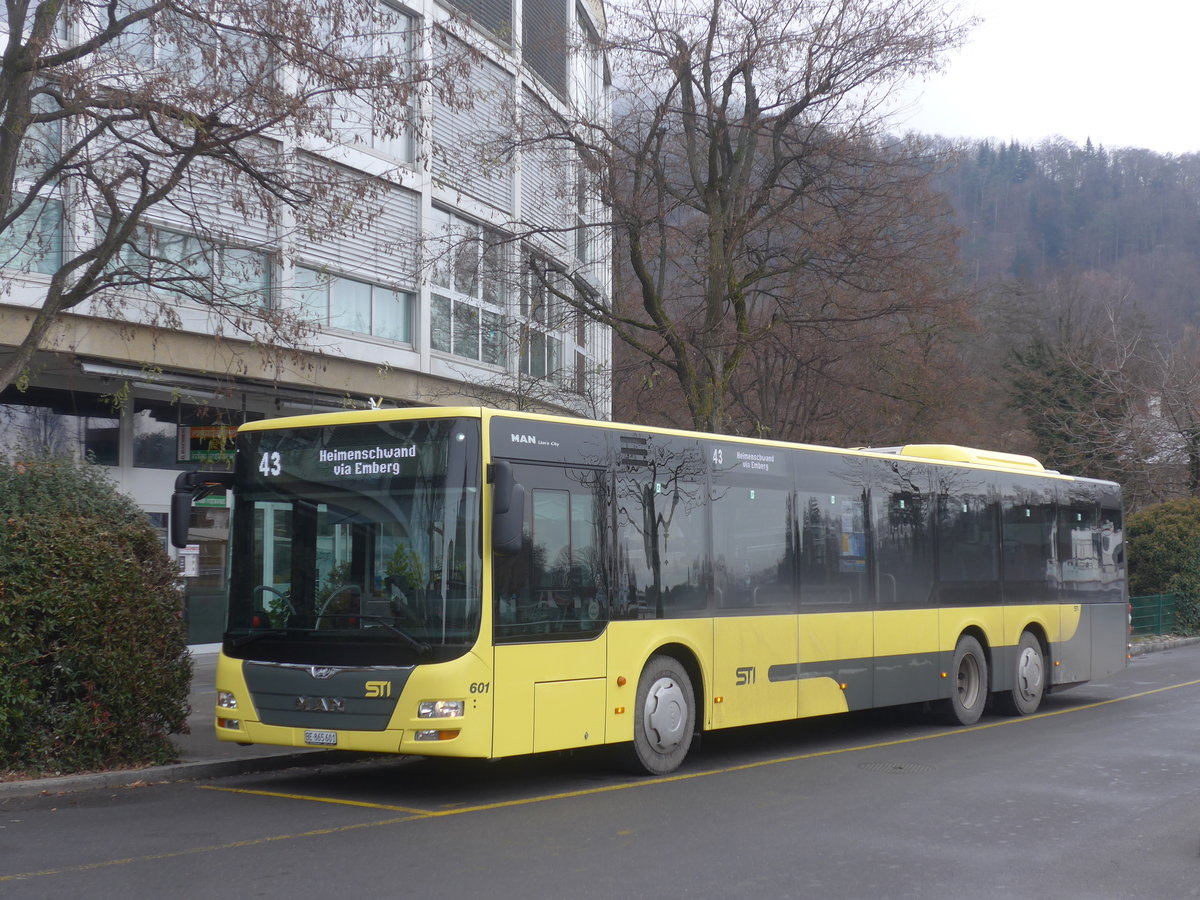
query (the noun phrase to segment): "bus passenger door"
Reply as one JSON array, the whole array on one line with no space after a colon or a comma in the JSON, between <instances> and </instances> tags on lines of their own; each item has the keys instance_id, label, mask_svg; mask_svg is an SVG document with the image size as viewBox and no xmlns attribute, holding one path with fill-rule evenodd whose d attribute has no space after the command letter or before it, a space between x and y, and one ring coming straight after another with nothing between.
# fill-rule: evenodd
<instances>
[{"instance_id":1,"label":"bus passenger door","mask_svg":"<svg viewBox=\"0 0 1200 900\"><path fill-rule=\"evenodd\" d=\"M608 538L606 470L516 463L513 467L515 479L525 487L526 495L522 549L514 556L494 556L493 593L494 660L493 755L504 756L602 744L606 718L606 633L609 591L604 563Z\"/></svg>"},{"instance_id":2,"label":"bus passenger door","mask_svg":"<svg viewBox=\"0 0 1200 900\"><path fill-rule=\"evenodd\" d=\"M716 728L795 718L797 712L798 680L800 676L797 612L791 546L792 496L789 487L749 473L714 471L712 512L714 608L713 723Z\"/></svg>"},{"instance_id":3,"label":"bus passenger door","mask_svg":"<svg viewBox=\"0 0 1200 900\"><path fill-rule=\"evenodd\" d=\"M879 707L933 699L942 691L939 663L939 615L934 596L934 553L931 522L932 500L926 467L889 461L872 464L873 480L872 532L875 558L876 602L874 614L874 706Z\"/></svg>"}]
</instances>

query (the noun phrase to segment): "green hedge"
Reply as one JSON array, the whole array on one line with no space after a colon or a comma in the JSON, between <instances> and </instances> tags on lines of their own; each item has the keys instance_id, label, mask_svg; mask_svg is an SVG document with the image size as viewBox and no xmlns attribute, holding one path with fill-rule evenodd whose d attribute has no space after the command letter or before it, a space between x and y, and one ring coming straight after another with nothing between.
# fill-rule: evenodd
<instances>
[{"instance_id":1,"label":"green hedge","mask_svg":"<svg viewBox=\"0 0 1200 900\"><path fill-rule=\"evenodd\" d=\"M1200 633L1200 499L1188 498L1155 505L1130 515L1126 524L1126 542L1128 553L1130 595L1134 595L1177 594L1176 629L1186 633Z\"/></svg>"},{"instance_id":2,"label":"green hedge","mask_svg":"<svg viewBox=\"0 0 1200 900\"><path fill-rule=\"evenodd\" d=\"M168 762L176 753L167 735L186 732L191 665L186 646L178 572L145 514L108 480L102 468L60 460L0 460L0 769L31 774L65 773Z\"/></svg>"}]
</instances>

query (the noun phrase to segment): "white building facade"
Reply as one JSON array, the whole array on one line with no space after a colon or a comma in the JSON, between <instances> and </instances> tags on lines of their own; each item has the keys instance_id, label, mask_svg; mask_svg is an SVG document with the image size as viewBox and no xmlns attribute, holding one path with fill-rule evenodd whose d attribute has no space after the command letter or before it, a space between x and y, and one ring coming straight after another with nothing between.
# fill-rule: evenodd
<instances>
[{"instance_id":1,"label":"white building facade","mask_svg":"<svg viewBox=\"0 0 1200 900\"><path fill-rule=\"evenodd\" d=\"M310 334L288 353L264 352L249 333L219 332L210 310L179 296L171 327L138 312L145 306L93 303L62 317L29 368L27 380L0 393L0 450L12 454L34 449L85 456L101 463L166 533L170 494L178 471L201 467L228 468L228 439L239 424L250 419L368 405L517 405L605 418L610 415L608 331L573 311L562 295L587 289L599 303L608 303L610 243L599 204L563 151L532 142L495 140L529 109L602 121L607 114L602 9L598 0L464 0L399 4L378 0L385 14L412 24L410 42L398 50L421 60L464 39L480 49L458 103L428 88L415 93L411 127L391 136L374 129L370 107L347 108L341 144L303 149L315 166L329 166L372 183L371 216L340 228L302 222L292 209L261 217L209 194L207 219L221 223L220 244L194 230L195 219L181 203L154 208L141 237L154 255L184 257L207 240L204 277L234 282L264 310L280 311L310 325ZM88 223L74 219L70 202L42 209L36 245L0 235L0 359L13 352L73 239ZM194 644L217 640L221 632L228 512L220 498L193 512L193 546L179 556L188 586L189 638Z\"/></svg>"}]
</instances>

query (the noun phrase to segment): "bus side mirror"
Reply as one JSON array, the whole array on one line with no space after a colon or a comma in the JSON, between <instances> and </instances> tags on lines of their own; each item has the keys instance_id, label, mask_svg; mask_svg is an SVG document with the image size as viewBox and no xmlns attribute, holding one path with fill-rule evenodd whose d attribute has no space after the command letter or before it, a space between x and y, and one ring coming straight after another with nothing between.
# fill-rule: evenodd
<instances>
[{"instance_id":1,"label":"bus side mirror","mask_svg":"<svg viewBox=\"0 0 1200 900\"><path fill-rule=\"evenodd\" d=\"M184 548L188 543L191 507L194 501L202 498L218 490L225 490L233 487L233 472L205 472L191 471L180 473L176 480L171 502L170 537L173 545L177 548Z\"/></svg>"},{"instance_id":2,"label":"bus side mirror","mask_svg":"<svg viewBox=\"0 0 1200 900\"><path fill-rule=\"evenodd\" d=\"M177 548L184 548L188 543L190 520L190 515L193 498L191 492L181 492L177 490L172 494L170 516L170 535L172 544Z\"/></svg>"},{"instance_id":3,"label":"bus side mirror","mask_svg":"<svg viewBox=\"0 0 1200 900\"><path fill-rule=\"evenodd\" d=\"M506 556L516 555L522 548L524 516L525 490L523 485L515 482L510 462L500 460L492 465L493 500L492 511L492 545L494 553Z\"/></svg>"}]
</instances>

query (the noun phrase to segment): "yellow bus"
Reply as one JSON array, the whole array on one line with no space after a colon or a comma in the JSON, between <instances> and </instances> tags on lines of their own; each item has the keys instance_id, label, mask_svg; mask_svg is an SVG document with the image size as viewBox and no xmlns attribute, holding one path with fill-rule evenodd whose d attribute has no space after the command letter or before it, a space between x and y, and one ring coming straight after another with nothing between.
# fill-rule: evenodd
<instances>
[{"instance_id":1,"label":"yellow bus","mask_svg":"<svg viewBox=\"0 0 1200 900\"><path fill-rule=\"evenodd\" d=\"M611 744L640 770L660 775L679 767L698 731L903 704L937 703L953 723L974 724L988 707L1019 716L1035 713L1045 693L1109 674L1127 665L1129 625L1119 486L1050 472L1031 458L936 444L853 451L479 408L360 410L253 422L239 428L233 473L181 473L173 501L173 542L186 543L189 505L205 492L232 489L230 591L217 677L216 736L227 741L407 754L491 758Z\"/></svg>"}]
</instances>

